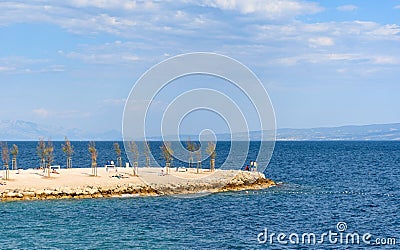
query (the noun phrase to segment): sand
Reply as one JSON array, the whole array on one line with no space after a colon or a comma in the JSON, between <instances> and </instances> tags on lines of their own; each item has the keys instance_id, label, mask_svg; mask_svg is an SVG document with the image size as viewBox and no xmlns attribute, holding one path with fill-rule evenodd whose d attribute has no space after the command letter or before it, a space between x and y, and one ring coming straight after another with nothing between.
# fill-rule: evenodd
<instances>
[{"instance_id":1,"label":"sand","mask_svg":"<svg viewBox=\"0 0 400 250\"><path fill-rule=\"evenodd\" d=\"M276 184L266 178L263 174L255 172L247 172L232 170L217 170L213 173L208 170L200 170L199 174L195 169L181 169L177 172L176 169L170 169L167 175L165 169L156 167L144 168L139 168L139 176L133 176L133 168L127 168L107 169L101 166L97 169L98 176L92 176L92 168L83 168L63 169L57 170L58 174L52 172L50 178L41 170L30 169L26 170L10 170L10 180L2 180L2 185L0 185L0 195L2 200L35 199L83 198L111 197L129 195L159 195L182 194L205 192L214 192L249 189L257 189L269 187ZM4 176L4 170L0 175Z\"/></svg>"}]
</instances>

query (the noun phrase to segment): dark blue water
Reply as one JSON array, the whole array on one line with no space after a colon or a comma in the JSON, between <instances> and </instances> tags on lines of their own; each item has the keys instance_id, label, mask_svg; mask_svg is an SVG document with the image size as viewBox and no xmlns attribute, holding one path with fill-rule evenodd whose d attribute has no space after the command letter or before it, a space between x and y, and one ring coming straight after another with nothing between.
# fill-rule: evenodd
<instances>
[{"instance_id":1,"label":"dark blue water","mask_svg":"<svg viewBox=\"0 0 400 250\"><path fill-rule=\"evenodd\" d=\"M384 246L388 248L398 248L400 241L400 173L400 142L278 142L271 162L266 172L267 176L284 184L262 191L217 194L194 199L182 199L171 197L154 197L118 199L68 200L53 201L9 202L0 204L0 226L2 234L0 245L2 249L34 248L75 249L106 249L113 248L168 249L302 249L310 248L321 249L362 249L369 246L363 243L359 245L331 244L326 240L320 244L279 244L275 238L272 243L260 244L257 240L258 235L266 229L271 233L299 234L306 233L322 234L330 231L338 232L336 226L339 221L347 223L346 233L372 234L371 241L377 239L396 238L397 246ZM112 155L112 143L97 143L99 148ZM79 163L90 165L90 158ZM223 145L218 145L217 151L225 150ZM376 250L383 246L371 246Z\"/></svg>"},{"instance_id":2,"label":"dark blue water","mask_svg":"<svg viewBox=\"0 0 400 250\"><path fill-rule=\"evenodd\" d=\"M14 143L19 147L18 163L18 168L26 169L31 168L36 168L40 166L40 159L37 154L37 148L38 142L29 142L8 142L8 146L11 147ZM80 141L78 142L70 142L74 148L74 153L72 157L72 163L74 168L91 167L91 156L88 150L88 146L89 142ZM104 165L107 161L112 160L116 163L117 156L113 146L115 142L106 141L102 142L94 142L98 153L98 157L97 159L98 165ZM150 159L150 165L155 166L159 165L164 167L165 161L160 148L163 142L155 141L149 143L150 150L152 155ZM61 149L64 142L55 141L57 142L52 142L54 149L54 160L53 165L61 165L64 169L66 165L66 156ZM220 166L226 158L229 152L230 142L220 142L217 146L217 150L218 156L216 160L216 165ZM144 166L146 159L144 153L144 146L143 142L137 142L137 145L139 153L139 166ZM129 161L124 151L124 146L122 142L118 142L120 147L122 150L122 159L123 165ZM176 166L188 166L188 164L177 159L172 163ZM253 142L252 145L254 151L259 147L259 142ZM249 151L249 157L256 158L256 152ZM208 158L203 161L204 165L208 167L209 163Z\"/></svg>"}]
</instances>

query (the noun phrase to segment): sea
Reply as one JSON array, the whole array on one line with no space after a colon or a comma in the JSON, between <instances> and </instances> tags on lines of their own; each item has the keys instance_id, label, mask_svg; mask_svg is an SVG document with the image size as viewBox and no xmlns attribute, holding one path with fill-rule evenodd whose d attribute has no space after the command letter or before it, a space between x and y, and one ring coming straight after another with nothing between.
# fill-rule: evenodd
<instances>
[{"instance_id":1,"label":"sea","mask_svg":"<svg viewBox=\"0 0 400 250\"><path fill-rule=\"evenodd\" d=\"M277 142L271 161L265 171L265 175L277 182L278 186L263 190L219 193L195 198L162 196L158 197L147 197L5 202L0 203L0 249L7 249L370 249L400 249L400 142L390 141L311 141L307 142ZM20 150L18 158L19 168L33 168L39 165L36 149L37 142L9 142L8 145L17 144ZM90 158L87 148L88 142L72 142L75 150L73 161L74 167L90 167ZM113 142L96 142L100 164L115 157ZM222 163L229 150L230 142L217 142L217 165ZM64 166L65 158L61 149L62 142L54 142L55 152L55 163ZM257 151L257 142L250 145L250 153ZM150 146L157 151L160 142L152 142ZM123 153L123 163L128 160ZM160 154L155 159L162 159Z\"/></svg>"}]
</instances>

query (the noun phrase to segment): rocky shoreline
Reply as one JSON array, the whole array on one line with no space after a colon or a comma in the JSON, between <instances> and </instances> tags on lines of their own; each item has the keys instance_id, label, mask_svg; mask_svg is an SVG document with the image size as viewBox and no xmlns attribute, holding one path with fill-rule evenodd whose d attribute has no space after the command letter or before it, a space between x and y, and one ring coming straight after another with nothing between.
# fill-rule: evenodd
<instances>
[{"instance_id":1,"label":"rocky shoreline","mask_svg":"<svg viewBox=\"0 0 400 250\"><path fill-rule=\"evenodd\" d=\"M217 178L205 180L187 180L186 182L174 183L166 183L162 184L152 183L147 184L134 182L130 183L124 183L113 185L104 185L100 186L92 185L73 187L42 188L38 189L32 188L23 188L5 189L0 191L0 196L2 201L35 200L64 199L106 198L111 197L157 196L168 195L179 195L205 193L211 193L232 191L253 190L265 189L275 185L275 182L266 178L263 174L251 172L244 172L240 171L231 179L223 179Z\"/></svg>"}]
</instances>

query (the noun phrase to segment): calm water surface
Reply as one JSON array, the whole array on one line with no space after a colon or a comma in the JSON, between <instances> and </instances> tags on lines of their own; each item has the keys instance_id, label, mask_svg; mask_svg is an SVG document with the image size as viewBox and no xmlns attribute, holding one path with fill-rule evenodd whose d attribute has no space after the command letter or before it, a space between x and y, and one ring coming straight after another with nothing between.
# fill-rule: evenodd
<instances>
[{"instance_id":1,"label":"calm water surface","mask_svg":"<svg viewBox=\"0 0 400 250\"><path fill-rule=\"evenodd\" d=\"M399 247L400 239L400 173L400 142L278 142L272 160L266 171L266 176L283 183L279 186L262 191L216 194L194 199L183 199L171 197L157 197L114 199L64 200L54 201L8 202L0 204L1 219L0 224L1 232L0 243L1 249L113 249L117 248L162 249L302 249L310 248L321 249L362 249L368 247L364 244L357 245L331 244L326 240L322 245L281 245L275 238L273 243L258 244L257 237L262 232L291 234L314 233L318 235L331 231L338 232L336 226L339 221L348 224L345 232L371 233L373 241L377 238L397 238L396 246L385 247L395 249ZM19 143L21 155L20 164L25 168L37 166L38 162L35 152L36 142ZM74 162L76 166L89 166L90 162L87 151L87 143L74 143L76 154ZM100 157L99 162L112 158L114 154L111 142L97 142ZM219 143L217 148L220 159L229 146ZM57 152L56 159L63 165L62 152ZM371 246L376 250L383 246Z\"/></svg>"}]
</instances>

